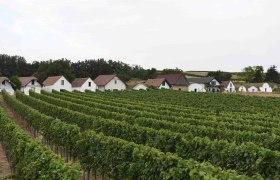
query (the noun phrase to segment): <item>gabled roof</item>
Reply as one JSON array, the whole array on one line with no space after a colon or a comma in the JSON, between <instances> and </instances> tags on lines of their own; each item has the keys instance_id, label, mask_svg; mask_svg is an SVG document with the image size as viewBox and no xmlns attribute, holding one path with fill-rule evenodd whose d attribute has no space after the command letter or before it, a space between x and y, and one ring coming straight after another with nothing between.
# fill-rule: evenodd
<instances>
[{"instance_id":1,"label":"gabled roof","mask_svg":"<svg viewBox=\"0 0 280 180\"><path fill-rule=\"evenodd\" d=\"M110 82L115 76L116 78L116 75L99 75L94 81L97 86L104 86Z\"/></svg>"},{"instance_id":2,"label":"gabled roof","mask_svg":"<svg viewBox=\"0 0 280 180\"><path fill-rule=\"evenodd\" d=\"M188 85L188 82L184 75L185 74L167 74L165 75L158 75L157 78L164 78L170 83L168 84L175 85Z\"/></svg>"},{"instance_id":3,"label":"gabled roof","mask_svg":"<svg viewBox=\"0 0 280 180\"><path fill-rule=\"evenodd\" d=\"M158 79L148 79L145 84L147 85L147 86L158 87L165 81L167 80L164 78L160 78Z\"/></svg>"},{"instance_id":4,"label":"gabled roof","mask_svg":"<svg viewBox=\"0 0 280 180\"><path fill-rule=\"evenodd\" d=\"M91 78L88 77L86 78L76 78L72 83L72 87L80 87L89 79Z\"/></svg>"},{"instance_id":5,"label":"gabled roof","mask_svg":"<svg viewBox=\"0 0 280 180\"><path fill-rule=\"evenodd\" d=\"M37 78L32 76L33 77L19 77L19 82L20 80L21 84L22 87L27 85L27 84L33 80L39 80Z\"/></svg>"},{"instance_id":6,"label":"gabled roof","mask_svg":"<svg viewBox=\"0 0 280 180\"><path fill-rule=\"evenodd\" d=\"M1 83L6 80L8 81L10 80L6 77L0 77L0 83Z\"/></svg>"},{"instance_id":7,"label":"gabled roof","mask_svg":"<svg viewBox=\"0 0 280 180\"><path fill-rule=\"evenodd\" d=\"M216 78L214 77L201 77L199 78L187 78L188 82L193 83L205 84L209 83L214 79Z\"/></svg>"},{"instance_id":8,"label":"gabled roof","mask_svg":"<svg viewBox=\"0 0 280 180\"><path fill-rule=\"evenodd\" d=\"M43 83L44 86L50 86L54 84L62 77L64 76L51 76L53 77L48 77Z\"/></svg>"}]
</instances>

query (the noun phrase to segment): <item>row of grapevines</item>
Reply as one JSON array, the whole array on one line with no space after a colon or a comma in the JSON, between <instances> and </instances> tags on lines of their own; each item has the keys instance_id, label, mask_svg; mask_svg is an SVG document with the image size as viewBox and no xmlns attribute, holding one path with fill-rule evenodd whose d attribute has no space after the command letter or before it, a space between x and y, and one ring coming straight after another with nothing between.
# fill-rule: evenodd
<instances>
[{"instance_id":1,"label":"row of grapevines","mask_svg":"<svg viewBox=\"0 0 280 180\"><path fill-rule=\"evenodd\" d=\"M106 174L110 177L116 179L203 179L207 178L224 179L250 179L250 178L242 175L238 175L235 171L223 171L219 168L215 167L208 163L199 163L193 160L184 160L172 154L165 154L153 148L128 142L117 138L105 136L101 134L98 134L93 131L89 131L81 133L73 133L71 138L77 141L73 144L63 144L63 146L72 146L73 145L79 160L83 168L87 170L98 171ZM59 121L59 120L41 114L6 94L5 99L14 109L18 113L31 124L33 124L44 132L48 125L41 123L34 123L31 118L36 118L36 121L42 121L49 120L50 122ZM53 132L53 139L60 138L66 142L69 137ZM262 178L257 176L253 178ZM69 126L69 130L71 130L71 126ZM59 127L56 131L60 131Z\"/></svg>"},{"instance_id":2,"label":"row of grapevines","mask_svg":"<svg viewBox=\"0 0 280 180\"><path fill-rule=\"evenodd\" d=\"M44 95L31 92L30 91L30 95L37 98L56 105L71 109L72 110L82 112L86 114L112 119L120 121L124 121L146 127L150 127L158 130L163 129L167 129L174 132L185 133L191 132L195 136L204 137L206 136L213 140L218 139L222 140L225 139L229 141L234 142L234 141L239 144L243 142L254 142L254 143L272 150L280 150L280 137L275 135L273 137L269 134L260 134L248 131L235 131L228 129L221 129L212 127L198 126L193 125L189 124L182 124L167 122L159 120L149 118L141 117L138 118L116 113L112 113L108 110L98 110L94 104L95 103L84 101L84 102L77 99L64 97L57 95L51 95L54 96L50 98L50 93L43 93L49 96ZM56 99L54 97L61 98L69 101L67 101Z\"/></svg>"},{"instance_id":3,"label":"row of grapevines","mask_svg":"<svg viewBox=\"0 0 280 180\"><path fill-rule=\"evenodd\" d=\"M72 96L78 96L84 100L92 100L96 102L109 104L115 107L123 107L132 110L140 110L144 111L155 114L153 113L164 115L168 115L168 119L172 115L178 118L182 118L180 122L184 122L184 119L189 119L198 122L208 120L205 122L212 123L211 121L227 122L231 123L231 122L240 124L257 125L264 127L273 128L279 127L279 118L268 118L267 116L263 116L252 114L234 114L230 112L223 113L219 113L219 116L210 111L204 111L191 108L176 109L173 105L166 105L158 104L152 105L151 103L139 102L140 101L135 102L131 99L126 100L115 98L111 98L101 93L83 93L75 92L76 93L65 92L61 93L62 94L66 94ZM162 105L165 109L163 111Z\"/></svg>"},{"instance_id":4,"label":"row of grapevines","mask_svg":"<svg viewBox=\"0 0 280 180\"><path fill-rule=\"evenodd\" d=\"M209 160L212 164L229 169L235 169L241 172L247 173L249 175L254 175L255 173L259 173L264 177L279 177L279 171L277 165L280 159L280 153L265 149L251 143L244 143L240 145L236 145L235 143L229 143L226 141L212 141L207 138L201 138L197 137L193 138L190 134L184 135L164 130L157 131L153 129L146 128L135 125L131 125L124 122L118 122L113 120L100 118L101 117L94 117L53 105L25 95L17 91L17 96L20 100L36 109L53 117L57 117L69 123L75 123L84 129L92 129L99 132L102 132L106 135L117 137L140 144L145 144L159 149L165 152L175 152L182 157L186 159L193 158L200 161ZM272 160L268 157L273 157Z\"/></svg>"},{"instance_id":5,"label":"row of grapevines","mask_svg":"<svg viewBox=\"0 0 280 180\"><path fill-rule=\"evenodd\" d=\"M209 120L211 116L205 117L205 119L198 120L196 119L175 116L171 116L168 114L157 114L145 111L135 110L120 107L122 103L114 105L107 105L112 103L105 100L101 103L96 102L95 103L96 99L92 99L80 97L77 95L73 95L73 93L61 94L42 92L43 94L55 97L60 99L69 101L74 102L78 104L86 105L100 111L107 110L105 114L109 115L109 113L113 113L115 112L124 114L122 118L127 115L131 115L126 118L131 118L132 115L135 118L141 117L145 117L155 119L179 123L185 123L193 125L208 126L212 127L226 130L228 129L240 131L250 131L258 133L272 133L280 135L280 130L277 128L272 128L254 125L244 125L234 122L225 122L217 120ZM245 119L241 121L246 121Z\"/></svg>"},{"instance_id":6,"label":"row of grapevines","mask_svg":"<svg viewBox=\"0 0 280 180\"><path fill-rule=\"evenodd\" d=\"M5 115L4 111L0 107L0 134L1 140L7 155L9 161L11 165L15 171L15 178L18 179L55 179L59 180L64 179L71 179L76 180L81 174L78 166L66 163L59 157L46 147L35 141L30 137L23 132L12 120ZM4 94L7 92L3 92Z\"/></svg>"}]
</instances>

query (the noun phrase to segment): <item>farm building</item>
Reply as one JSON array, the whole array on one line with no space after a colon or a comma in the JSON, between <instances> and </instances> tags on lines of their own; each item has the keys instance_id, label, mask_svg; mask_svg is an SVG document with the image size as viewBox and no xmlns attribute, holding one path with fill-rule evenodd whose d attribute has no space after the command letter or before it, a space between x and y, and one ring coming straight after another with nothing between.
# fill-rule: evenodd
<instances>
[{"instance_id":1,"label":"farm building","mask_svg":"<svg viewBox=\"0 0 280 180\"><path fill-rule=\"evenodd\" d=\"M171 86L172 89L175 90L180 90L187 91L188 89L188 82L184 74L167 74L165 75L161 75L157 76L157 79L165 78Z\"/></svg>"},{"instance_id":2,"label":"farm building","mask_svg":"<svg viewBox=\"0 0 280 180\"><path fill-rule=\"evenodd\" d=\"M0 77L0 93L2 90L6 90L6 92L7 92L11 95L15 94L14 93L14 90L12 86L12 84L8 78L6 77Z\"/></svg>"},{"instance_id":3,"label":"farm building","mask_svg":"<svg viewBox=\"0 0 280 180\"><path fill-rule=\"evenodd\" d=\"M234 85L232 81L222 81L221 84L223 87L222 87L224 92L236 92L235 86Z\"/></svg>"},{"instance_id":4,"label":"farm building","mask_svg":"<svg viewBox=\"0 0 280 180\"><path fill-rule=\"evenodd\" d=\"M147 87L144 83L140 83L136 85L131 89L136 90L147 90Z\"/></svg>"},{"instance_id":5,"label":"farm building","mask_svg":"<svg viewBox=\"0 0 280 180\"><path fill-rule=\"evenodd\" d=\"M72 88L73 92L75 90L82 92L85 92L87 90L95 92L97 87L93 80L92 79L88 77L89 78L76 78L72 83Z\"/></svg>"},{"instance_id":6,"label":"farm building","mask_svg":"<svg viewBox=\"0 0 280 180\"><path fill-rule=\"evenodd\" d=\"M149 87L159 89L170 89L171 87L171 86L165 78L161 78L159 79L148 79L145 84Z\"/></svg>"},{"instance_id":7,"label":"farm building","mask_svg":"<svg viewBox=\"0 0 280 180\"><path fill-rule=\"evenodd\" d=\"M258 92L258 88L254 86L250 86L252 87L248 88L248 92Z\"/></svg>"},{"instance_id":8,"label":"farm building","mask_svg":"<svg viewBox=\"0 0 280 180\"><path fill-rule=\"evenodd\" d=\"M211 92L219 92L220 90L220 83L214 78L216 77L202 77L198 78L187 78L187 81L191 84L195 83L197 84L204 85L204 86L206 90L206 91Z\"/></svg>"},{"instance_id":9,"label":"farm building","mask_svg":"<svg viewBox=\"0 0 280 180\"><path fill-rule=\"evenodd\" d=\"M41 85L36 77L19 77L19 79L21 83L21 89L20 89L24 94L29 95L29 90L32 90L37 93L40 93L42 89L42 85Z\"/></svg>"},{"instance_id":10,"label":"farm building","mask_svg":"<svg viewBox=\"0 0 280 180\"><path fill-rule=\"evenodd\" d=\"M247 92L247 88L243 85L241 85L238 89L239 92Z\"/></svg>"},{"instance_id":11,"label":"farm building","mask_svg":"<svg viewBox=\"0 0 280 180\"><path fill-rule=\"evenodd\" d=\"M188 91L191 92L206 92L205 85L204 84L192 83L188 86Z\"/></svg>"},{"instance_id":12,"label":"farm building","mask_svg":"<svg viewBox=\"0 0 280 180\"><path fill-rule=\"evenodd\" d=\"M259 88L261 92L272 92L272 89L268 83L265 83Z\"/></svg>"},{"instance_id":13,"label":"farm building","mask_svg":"<svg viewBox=\"0 0 280 180\"><path fill-rule=\"evenodd\" d=\"M115 75L99 75L94 81L97 86L97 89L101 91L110 90L126 90L126 84L122 81Z\"/></svg>"},{"instance_id":14,"label":"farm building","mask_svg":"<svg viewBox=\"0 0 280 180\"><path fill-rule=\"evenodd\" d=\"M72 91L72 86L70 82L63 76L55 76L51 77L48 77L43 83L43 87L42 89L48 92L52 92L52 90L60 91L64 91L64 90L68 91Z\"/></svg>"}]
</instances>

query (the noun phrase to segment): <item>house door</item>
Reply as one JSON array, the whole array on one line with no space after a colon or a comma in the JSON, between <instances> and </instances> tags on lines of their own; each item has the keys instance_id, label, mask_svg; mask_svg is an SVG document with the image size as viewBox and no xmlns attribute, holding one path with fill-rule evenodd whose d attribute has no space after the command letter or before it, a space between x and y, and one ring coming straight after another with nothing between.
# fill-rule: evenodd
<instances>
[{"instance_id":1,"label":"house door","mask_svg":"<svg viewBox=\"0 0 280 180\"><path fill-rule=\"evenodd\" d=\"M197 92L197 89L194 89L194 92Z\"/></svg>"},{"instance_id":2,"label":"house door","mask_svg":"<svg viewBox=\"0 0 280 180\"><path fill-rule=\"evenodd\" d=\"M265 92L267 92L267 88L265 88Z\"/></svg>"},{"instance_id":3,"label":"house door","mask_svg":"<svg viewBox=\"0 0 280 180\"><path fill-rule=\"evenodd\" d=\"M232 88L230 88L230 92L232 92Z\"/></svg>"}]
</instances>

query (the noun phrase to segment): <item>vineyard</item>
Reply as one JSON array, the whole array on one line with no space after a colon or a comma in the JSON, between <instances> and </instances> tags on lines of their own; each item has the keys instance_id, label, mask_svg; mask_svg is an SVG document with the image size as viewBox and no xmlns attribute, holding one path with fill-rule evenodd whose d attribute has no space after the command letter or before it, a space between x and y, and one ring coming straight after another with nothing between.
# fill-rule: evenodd
<instances>
[{"instance_id":1,"label":"vineyard","mask_svg":"<svg viewBox=\"0 0 280 180\"><path fill-rule=\"evenodd\" d=\"M32 179L243 179L280 179L280 99L273 97L248 97L239 95L190 93L166 90L152 90L150 91L138 91L82 93L78 92L56 92L50 93L44 92L40 94L30 91L30 97L18 91L15 98L4 92L2 94L3 98L8 107L26 124L28 132L26 132L9 117L4 110L0 108L0 137L14 176Z\"/></svg>"}]
</instances>

